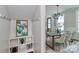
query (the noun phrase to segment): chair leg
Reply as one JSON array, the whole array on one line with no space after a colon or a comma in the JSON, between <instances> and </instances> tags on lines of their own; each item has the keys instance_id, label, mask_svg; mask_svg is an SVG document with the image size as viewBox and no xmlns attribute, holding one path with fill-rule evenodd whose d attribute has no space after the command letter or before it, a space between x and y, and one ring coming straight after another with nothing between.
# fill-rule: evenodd
<instances>
[{"instance_id":1,"label":"chair leg","mask_svg":"<svg viewBox=\"0 0 79 59\"><path fill-rule=\"evenodd\" d=\"M65 45L66 44L63 44L63 48Z\"/></svg>"}]
</instances>

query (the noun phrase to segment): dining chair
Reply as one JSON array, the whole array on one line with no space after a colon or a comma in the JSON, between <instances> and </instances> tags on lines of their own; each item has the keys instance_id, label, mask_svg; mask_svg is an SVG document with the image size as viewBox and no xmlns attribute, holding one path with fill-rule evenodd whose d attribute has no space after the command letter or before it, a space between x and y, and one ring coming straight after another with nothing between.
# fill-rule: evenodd
<instances>
[{"instance_id":1,"label":"dining chair","mask_svg":"<svg viewBox=\"0 0 79 59\"><path fill-rule=\"evenodd\" d=\"M79 33L77 32L73 32L72 38L73 42L73 44L79 43Z\"/></svg>"},{"instance_id":2,"label":"dining chair","mask_svg":"<svg viewBox=\"0 0 79 59\"><path fill-rule=\"evenodd\" d=\"M57 39L55 39L55 49L57 52L57 50L60 51L61 47L63 47L61 48L65 47L65 40L66 42L65 37L66 37L65 34L61 34L61 37ZM56 49L57 48L58 46L58 49Z\"/></svg>"},{"instance_id":3,"label":"dining chair","mask_svg":"<svg viewBox=\"0 0 79 59\"><path fill-rule=\"evenodd\" d=\"M65 41L66 39L66 46L70 45L72 42L72 33L70 31L66 31L65 35L66 33Z\"/></svg>"}]
</instances>

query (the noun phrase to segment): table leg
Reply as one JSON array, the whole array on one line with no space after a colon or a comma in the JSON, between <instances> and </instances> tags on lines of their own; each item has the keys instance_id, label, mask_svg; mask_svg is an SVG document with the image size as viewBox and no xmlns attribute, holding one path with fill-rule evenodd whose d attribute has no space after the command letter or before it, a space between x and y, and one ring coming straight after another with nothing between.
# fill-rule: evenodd
<instances>
[{"instance_id":1,"label":"table leg","mask_svg":"<svg viewBox=\"0 0 79 59\"><path fill-rule=\"evenodd\" d=\"M52 36L52 47L54 51L54 36Z\"/></svg>"}]
</instances>

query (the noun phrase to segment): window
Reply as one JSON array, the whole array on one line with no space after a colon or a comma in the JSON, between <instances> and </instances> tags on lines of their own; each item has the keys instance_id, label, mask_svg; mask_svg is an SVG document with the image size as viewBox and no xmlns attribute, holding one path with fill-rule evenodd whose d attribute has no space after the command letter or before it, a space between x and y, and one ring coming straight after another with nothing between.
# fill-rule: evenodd
<instances>
[{"instance_id":1,"label":"window","mask_svg":"<svg viewBox=\"0 0 79 59\"><path fill-rule=\"evenodd\" d=\"M60 32L64 32L64 15L60 15L57 21L56 22L56 23L54 26L52 18L51 17L47 18L47 32L51 32L52 30L53 25L55 28L55 26L56 24L56 27ZM53 20L55 21L55 19ZM55 22L54 22L54 23L55 23Z\"/></svg>"},{"instance_id":2,"label":"window","mask_svg":"<svg viewBox=\"0 0 79 59\"><path fill-rule=\"evenodd\" d=\"M64 15L60 15L57 22L57 28L62 32L60 33L64 32Z\"/></svg>"},{"instance_id":3,"label":"window","mask_svg":"<svg viewBox=\"0 0 79 59\"><path fill-rule=\"evenodd\" d=\"M47 17L47 31L51 31L52 27L52 20L50 16L48 19Z\"/></svg>"},{"instance_id":4,"label":"window","mask_svg":"<svg viewBox=\"0 0 79 59\"><path fill-rule=\"evenodd\" d=\"M77 16L77 22L76 20L77 26L77 32L79 32L79 8L76 12Z\"/></svg>"}]
</instances>

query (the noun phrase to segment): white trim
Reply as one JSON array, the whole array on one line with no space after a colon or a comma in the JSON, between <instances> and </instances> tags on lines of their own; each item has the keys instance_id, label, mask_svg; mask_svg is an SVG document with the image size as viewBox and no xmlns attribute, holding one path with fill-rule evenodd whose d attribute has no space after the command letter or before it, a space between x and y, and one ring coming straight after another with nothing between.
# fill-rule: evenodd
<instances>
[{"instance_id":1,"label":"white trim","mask_svg":"<svg viewBox=\"0 0 79 59\"><path fill-rule=\"evenodd\" d=\"M41 5L41 10L40 8L41 12L40 10L41 15L40 13L41 17L41 53L45 53L46 49L45 51L46 47L46 43L45 45L46 40L45 31L45 8L46 10L45 5Z\"/></svg>"}]
</instances>

